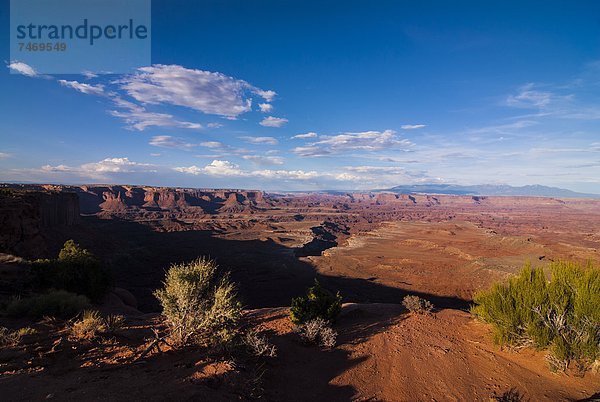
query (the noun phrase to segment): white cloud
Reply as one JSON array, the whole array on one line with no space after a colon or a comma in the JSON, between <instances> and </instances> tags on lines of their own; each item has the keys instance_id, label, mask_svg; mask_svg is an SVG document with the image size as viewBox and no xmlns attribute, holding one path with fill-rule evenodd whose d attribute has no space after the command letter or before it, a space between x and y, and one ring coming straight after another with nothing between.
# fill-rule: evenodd
<instances>
[{"instance_id":1,"label":"white cloud","mask_svg":"<svg viewBox=\"0 0 600 402\"><path fill-rule=\"evenodd\" d=\"M76 81L58 80L61 85L67 87L74 89L85 94L104 95L104 85L94 85L82 83Z\"/></svg>"},{"instance_id":2,"label":"white cloud","mask_svg":"<svg viewBox=\"0 0 600 402\"><path fill-rule=\"evenodd\" d=\"M359 150L368 152L395 149L407 150L413 146L411 142L405 139L399 139L394 130L386 130L382 132L376 131L370 131L354 133L348 133L332 136L321 136L318 141L309 144L303 147L296 147L293 151L296 155L307 157L312 157L323 156L342 153Z\"/></svg>"},{"instance_id":3,"label":"white cloud","mask_svg":"<svg viewBox=\"0 0 600 402\"><path fill-rule=\"evenodd\" d=\"M313 132L307 132L309 133L302 134L298 134L292 137L292 139L302 139L315 138L318 136L317 133Z\"/></svg>"},{"instance_id":4,"label":"white cloud","mask_svg":"<svg viewBox=\"0 0 600 402\"><path fill-rule=\"evenodd\" d=\"M35 77L39 75L38 74L34 68L30 66L25 63L17 61L14 61L8 64L8 68L17 73L31 77Z\"/></svg>"},{"instance_id":5,"label":"white cloud","mask_svg":"<svg viewBox=\"0 0 600 402\"><path fill-rule=\"evenodd\" d=\"M247 136L238 137L246 142L253 144L263 144L274 145L278 144L278 140L276 138L272 137L257 137Z\"/></svg>"},{"instance_id":6,"label":"white cloud","mask_svg":"<svg viewBox=\"0 0 600 402\"><path fill-rule=\"evenodd\" d=\"M223 127L223 124L214 122L212 122L205 125L209 128L219 128Z\"/></svg>"},{"instance_id":7,"label":"white cloud","mask_svg":"<svg viewBox=\"0 0 600 402\"><path fill-rule=\"evenodd\" d=\"M261 170L247 171L243 170L237 165L226 160L213 160L211 163L203 167L194 166L184 167L177 167L173 170L183 173L195 175L203 175L223 177L250 177L274 180L282 179L283 180L305 180L319 178L320 174L314 171L292 170Z\"/></svg>"},{"instance_id":8,"label":"white cloud","mask_svg":"<svg viewBox=\"0 0 600 402\"><path fill-rule=\"evenodd\" d=\"M259 123L259 124L266 127L281 127L287 123L288 123L288 119L270 116L265 118Z\"/></svg>"},{"instance_id":9,"label":"white cloud","mask_svg":"<svg viewBox=\"0 0 600 402\"><path fill-rule=\"evenodd\" d=\"M197 146L198 144L189 143L179 138L174 137L170 136L155 136L150 140L149 144L154 146L166 148L180 149L185 150L189 150Z\"/></svg>"},{"instance_id":10,"label":"white cloud","mask_svg":"<svg viewBox=\"0 0 600 402\"><path fill-rule=\"evenodd\" d=\"M97 78L98 76L97 74L91 71L83 71L81 74L87 78L85 79L90 79Z\"/></svg>"},{"instance_id":11,"label":"white cloud","mask_svg":"<svg viewBox=\"0 0 600 402\"><path fill-rule=\"evenodd\" d=\"M273 109L273 105L268 103L261 103L257 106L259 106L260 111L264 113L268 113L272 111Z\"/></svg>"},{"instance_id":12,"label":"white cloud","mask_svg":"<svg viewBox=\"0 0 600 402\"><path fill-rule=\"evenodd\" d=\"M216 141L206 141L208 142L204 142L200 143L201 146L209 148L223 148L224 146L225 145L220 142Z\"/></svg>"},{"instance_id":13,"label":"white cloud","mask_svg":"<svg viewBox=\"0 0 600 402\"><path fill-rule=\"evenodd\" d=\"M11 157L12 155L8 153L2 152L0 152L0 159L5 159Z\"/></svg>"},{"instance_id":14,"label":"white cloud","mask_svg":"<svg viewBox=\"0 0 600 402\"><path fill-rule=\"evenodd\" d=\"M56 166L46 165L42 166L38 171L44 173L62 173L73 174L88 178L101 179L107 178L106 174L144 172L156 172L155 168L152 164L140 163L131 161L126 157L117 157L115 158L106 158L98 162L86 163L77 167L73 167L62 164Z\"/></svg>"},{"instance_id":15,"label":"white cloud","mask_svg":"<svg viewBox=\"0 0 600 402\"><path fill-rule=\"evenodd\" d=\"M122 110L113 110L109 111L110 115L123 119L127 125L129 129L134 130L143 131L149 127L171 127L191 129L202 129L202 124L177 120L172 114L149 112L143 107L131 102L125 100L119 97L114 97L113 101Z\"/></svg>"},{"instance_id":16,"label":"white cloud","mask_svg":"<svg viewBox=\"0 0 600 402\"><path fill-rule=\"evenodd\" d=\"M263 90L256 88L255 87L253 92L260 96L268 102L272 102L275 97L278 94L274 91L270 90Z\"/></svg>"},{"instance_id":17,"label":"white cloud","mask_svg":"<svg viewBox=\"0 0 600 402\"><path fill-rule=\"evenodd\" d=\"M534 84L530 83L521 87L516 95L512 95L508 96L507 101L508 106L525 107L532 107L541 108L546 106L550 103L552 95L550 92L545 92L532 89L534 88Z\"/></svg>"},{"instance_id":18,"label":"white cloud","mask_svg":"<svg viewBox=\"0 0 600 402\"><path fill-rule=\"evenodd\" d=\"M245 174L239 168L239 166L232 163L226 160L214 160L209 164L202 168L194 165L189 167L177 167L173 170L183 173L191 174L196 175L204 174L212 176L242 176Z\"/></svg>"},{"instance_id":19,"label":"white cloud","mask_svg":"<svg viewBox=\"0 0 600 402\"><path fill-rule=\"evenodd\" d=\"M284 158L277 156L272 156L250 155L244 155L242 159L248 160L254 163L254 164L263 166L266 165L284 165Z\"/></svg>"},{"instance_id":20,"label":"white cloud","mask_svg":"<svg viewBox=\"0 0 600 402\"><path fill-rule=\"evenodd\" d=\"M169 104L187 107L208 114L212 114L232 118L251 110L252 100L250 94L256 94L268 101L273 99L275 92L262 90L251 85L245 81L236 79L217 72L212 72L195 69L190 69L177 65L156 65L139 68L137 73L126 77L118 81L122 89L139 102L151 104Z\"/></svg>"},{"instance_id":21,"label":"white cloud","mask_svg":"<svg viewBox=\"0 0 600 402\"><path fill-rule=\"evenodd\" d=\"M151 166L150 164L140 163L131 161L126 157L121 157L119 158L107 158L99 162L83 164L79 169L85 172L96 173L119 173L132 172L141 170L148 171L147 168Z\"/></svg>"},{"instance_id":22,"label":"white cloud","mask_svg":"<svg viewBox=\"0 0 600 402\"><path fill-rule=\"evenodd\" d=\"M426 125L422 124L415 124L413 125L409 124L405 124L407 125L402 125L401 128L405 130L409 130L418 129L426 127Z\"/></svg>"}]
</instances>

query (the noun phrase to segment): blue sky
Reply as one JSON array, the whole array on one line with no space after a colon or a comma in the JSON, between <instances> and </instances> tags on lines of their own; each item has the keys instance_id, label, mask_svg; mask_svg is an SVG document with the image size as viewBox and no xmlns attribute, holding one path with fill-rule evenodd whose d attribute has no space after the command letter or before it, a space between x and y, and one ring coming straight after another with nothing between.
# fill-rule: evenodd
<instances>
[{"instance_id":1,"label":"blue sky","mask_svg":"<svg viewBox=\"0 0 600 402\"><path fill-rule=\"evenodd\" d=\"M2 1L0 47L5 60L0 73L0 181L71 183L110 183L202 187L253 188L276 190L385 188L400 184L437 182L463 184L501 183L514 185L541 184L600 194L600 3L592 1L473 2L257 1L195 1L152 1L152 63L125 74L47 75L36 73L36 67L10 59L8 43L9 3Z\"/></svg>"}]
</instances>

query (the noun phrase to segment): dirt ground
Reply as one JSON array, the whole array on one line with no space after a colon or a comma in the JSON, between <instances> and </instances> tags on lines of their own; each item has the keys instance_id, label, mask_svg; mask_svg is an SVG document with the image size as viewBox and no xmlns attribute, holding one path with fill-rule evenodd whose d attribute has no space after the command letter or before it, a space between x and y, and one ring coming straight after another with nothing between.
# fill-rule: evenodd
<instances>
[{"instance_id":1,"label":"dirt ground","mask_svg":"<svg viewBox=\"0 0 600 402\"><path fill-rule=\"evenodd\" d=\"M191 400L214 401L238 400L301 401L315 400L330 401L488 401L492 395L515 389L528 400L543 401L583 400L599 392L600 375L588 373L584 376L552 374L548 369L542 353L532 351L510 352L492 345L489 327L474 320L468 313L447 309L428 315L412 315L396 304L346 304L335 328L339 332L338 345L330 350L302 344L295 333L284 308L246 311L246 320L265 334L277 347L277 357L259 359L246 357L239 353L230 358L211 358L205 351L192 348L185 350L156 352L138 361L134 360L146 345L155 316L129 316L126 327L116 335L89 342L71 340L61 323L49 321L37 324L38 333L27 338L22 346L2 350L0 354L0 390L3 400Z\"/></svg>"}]
</instances>

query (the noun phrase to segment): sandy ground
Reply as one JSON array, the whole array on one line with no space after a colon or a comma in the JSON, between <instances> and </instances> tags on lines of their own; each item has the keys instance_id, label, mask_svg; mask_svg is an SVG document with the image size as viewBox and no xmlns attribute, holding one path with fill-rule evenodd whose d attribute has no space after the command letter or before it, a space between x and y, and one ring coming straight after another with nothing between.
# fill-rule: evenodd
<instances>
[{"instance_id":1,"label":"sandy ground","mask_svg":"<svg viewBox=\"0 0 600 402\"><path fill-rule=\"evenodd\" d=\"M268 335L278 349L277 357L260 360L245 357L213 358L202 350L191 348L181 351L162 351L134 363L134 359L144 347L154 318L150 316L129 317L127 326L119 335L90 342L73 341L57 321L37 324L38 334L30 336L22 347L2 350L0 354L0 391L3 400L190 400L216 401L257 399L279 401L368 401L487 401L491 395L514 388L531 401L560 401L584 399L600 391L600 375L587 373L583 378L575 375L553 374L548 370L542 353L530 351L513 352L500 350L491 343L489 327L476 321L467 313L454 310L442 310L430 315L412 315L396 304L347 304L336 326L339 335L337 347L329 351L301 344L287 316L287 309L260 309L246 312L246 321Z\"/></svg>"}]
</instances>

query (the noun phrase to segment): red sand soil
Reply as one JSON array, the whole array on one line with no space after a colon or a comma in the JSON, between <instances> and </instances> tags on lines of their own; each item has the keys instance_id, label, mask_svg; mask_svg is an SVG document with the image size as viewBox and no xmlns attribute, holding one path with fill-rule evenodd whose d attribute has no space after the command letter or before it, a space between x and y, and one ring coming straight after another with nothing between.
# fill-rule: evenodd
<instances>
[{"instance_id":1,"label":"red sand soil","mask_svg":"<svg viewBox=\"0 0 600 402\"><path fill-rule=\"evenodd\" d=\"M336 327L339 345L330 351L300 343L287 316L287 309L261 309L246 312L246 321L264 332L277 347L277 357L260 360L250 358L214 359L201 349L156 352L136 363L135 359L148 343L143 340L151 334L149 328L156 318L149 316L129 316L126 327L114 336L90 342L71 340L60 322L37 323L38 334L28 336L23 346L0 351L0 390L3 400L38 400L49 398L60 400L199 400L208 401L260 399L279 401L304 401L311 400L344 401L348 400L417 401L487 401L490 396L514 388L532 401L581 400L599 391L600 375L588 373L583 377L550 373L541 353L527 350L518 353L502 350L492 344L489 327L474 320L468 313L446 309L427 315L412 315L396 304L346 304Z\"/></svg>"}]
</instances>

